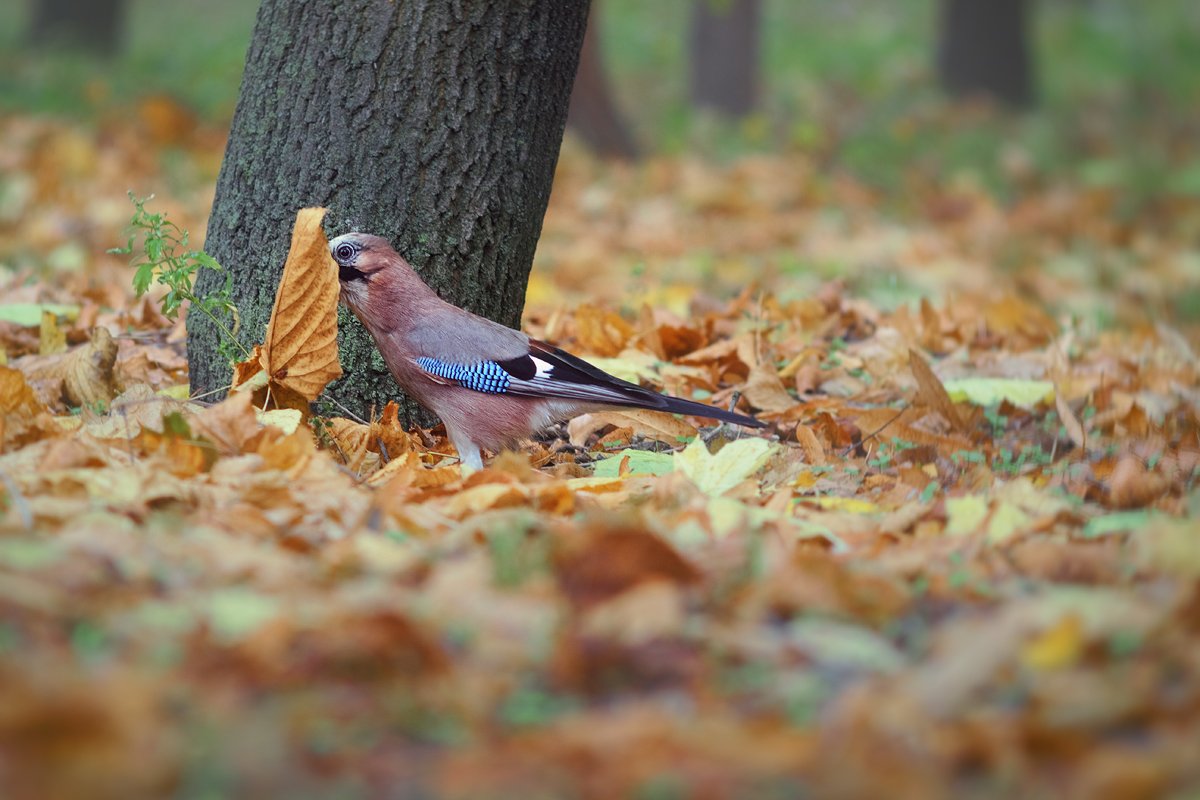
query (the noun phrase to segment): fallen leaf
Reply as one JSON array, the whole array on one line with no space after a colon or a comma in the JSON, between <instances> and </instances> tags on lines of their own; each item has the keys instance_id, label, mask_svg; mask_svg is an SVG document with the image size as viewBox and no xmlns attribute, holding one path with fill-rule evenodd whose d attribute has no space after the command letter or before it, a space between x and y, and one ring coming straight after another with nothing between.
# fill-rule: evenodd
<instances>
[{"instance_id":1,"label":"fallen leaf","mask_svg":"<svg viewBox=\"0 0 1200 800\"><path fill-rule=\"evenodd\" d=\"M1060 420L1073 444L1082 451L1086 451L1086 434L1082 425L1072 410L1063 393L1056 387L1054 392L1055 398L1055 407Z\"/></svg>"},{"instance_id":2,"label":"fallen leaf","mask_svg":"<svg viewBox=\"0 0 1200 800\"><path fill-rule=\"evenodd\" d=\"M756 408L768 413L785 411L797 405L798 401L788 393L774 368L764 362L752 368L742 390L743 396Z\"/></svg>"},{"instance_id":3,"label":"fallen leaf","mask_svg":"<svg viewBox=\"0 0 1200 800\"><path fill-rule=\"evenodd\" d=\"M45 356L25 356L12 364L24 372L41 400L51 406L105 408L117 394L113 370L118 350L117 345L106 327L97 327L92 330L90 341L63 353Z\"/></svg>"},{"instance_id":4,"label":"fallen leaf","mask_svg":"<svg viewBox=\"0 0 1200 800\"><path fill-rule=\"evenodd\" d=\"M628 429L635 435L675 446L696 436L698 430L686 421L667 413L635 409L596 412L582 415L571 420L568 424L569 441L576 446L585 446L592 435L608 425Z\"/></svg>"},{"instance_id":5,"label":"fallen leaf","mask_svg":"<svg viewBox=\"0 0 1200 800\"><path fill-rule=\"evenodd\" d=\"M595 461L594 478L618 478L622 463L628 463L627 475L664 475L675 469L674 453L661 453L647 450L625 449L611 456Z\"/></svg>"},{"instance_id":6,"label":"fallen leaf","mask_svg":"<svg viewBox=\"0 0 1200 800\"><path fill-rule=\"evenodd\" d=\"M1085 643L1082 619L1077 614L1067 613L1058 622L1026 644L1022 651L1022 660L1026 666L1036 669L1058 669L1073 665L1081 655Z\"/></svg>"},{"instance_id":7,"label":"fallen leaf","mask_svg":"<svg viewBox=\"0 0 1200 800\"><path fill-rule=\"evenodd\" d=\"M712 495L723 494L752 476L766 464L775 449L773 444L762 438L745 438L729 442L714 455L710 453L706 444L699 437L675 456L675 468L688 477L700 490Z\"/></svg>"},{"instance_id":8,"label":"fallen leaf","mask_svg":"<svg viewBox=\"0 0 1200 800\"><path fill-rule=\"evenodd\" d=\"M926 361L914 350L909 349L909 366L918 384L918 400L940 414L953 429L961 433L966 433L967 429L946 388Z\"/></svg>"},{"instance_id":9,"label":"fallen leaf","mask_svg":"<svg viewBox=\"0 0 1200 800\"><path fill-rule=\"evenodd\" d=\"M988 515L988 503L985 497L977 495L969 495L962 497L954 497L945 499L945 507L947 518L945 530L947 535L956 536L963 536L975 533Z\"/></svg>"},{"instance_id":10,"label":"fallen leaf","mask_svg":"<svg viewBox=\"0 0 1200 800\"><path fill-rule=\"evenodd\" d=\"M78 315L80 310L79 306L54 304L16 303L0 304L0 321L10 322L25 327L36 327L40 325L44 313L48 313L68 319L73 321Z\"/></svg>"},{"instance_id":11,"label":"fallen leaf","mask_svg":"<svg viewBox=\"0 0 1200 800\"><path fill-rule=\"evenodd\" d=\"M986 377L967 377L945 381L944 386L950 398L956 401L968 401L979 406L990 406L1006 401L1023 408L1031 408L1039 403L1052 400L1054 396L1054 385L1051 381Z\"/></svg>"},{"instance_id":12,"label":"fallen leaf","mask_svg":"<svg viewBox=\"0 0 1200 800\"><path fill-rule=\"evenodd\" d=\"M326 385L342 375L338 360L336 307L340 290L336 266L328 251L328 243L321 225L325 212L324 208L305 208L297 213L291 244L278 289L264 344L257 352L259 362L269 381L268 392L279 390L275 405L293 405L290 394L310 403L323 391ZM238 365L233 385L240 386L256 375L252 360Z\"/></svg>"},{"instance_id":13,"label":"fallen leaf","mask_svg":"<svg viewBox=\"0 0 1200 800\"><path fill-rule=\"evenodd\" d=\"M1124 455L1118 462L1108 480L1109 496L1109 503L1113 508L1128 509L1138 508L1148 505L1164 493L1167 488L1166 481L1160 476L1148 470L1138 457L1131 455Z\"/></svg>"},{"instance_id":14,"label":"fallen leaf","mask_svg":"<svg viewBox=\"0 0 1200 800\"><path fill-rule=\"evenodd\" d=\"M49 355L58 354L66 351L67 345L65 332L58 325L57 316L48 310L44 310L41 317L39 333L39 355Z\"/></svg>"},{"instance_id":15,"label":"fallen leaf","mask_svg":"<svg viewBox=\"0 0 1200 800\"><path fill-rule=\"evenodd\" d=\"M554 566L561 588L573 605L581 609L588 609L645 582L662 581L681 586L693 584L701 578L696 568L663 539L639 530L610 529L592 532L582 536L559 540L554 556Z\"/></svg>"}]
</instances>

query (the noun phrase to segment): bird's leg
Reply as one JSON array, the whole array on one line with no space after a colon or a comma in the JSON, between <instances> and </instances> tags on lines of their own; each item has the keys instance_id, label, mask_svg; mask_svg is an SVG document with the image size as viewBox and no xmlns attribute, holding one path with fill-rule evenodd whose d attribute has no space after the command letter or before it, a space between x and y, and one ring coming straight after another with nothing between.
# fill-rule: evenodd
<instances>
[{"instance_id":1,"label":"bird's leg","mask_svg":"<svg viewBox=\"0 0 1200 800\"><path fill-rule=\"evenodd\" d=\"M480 448L461 430L447 425L446 429L449 438L459 453L460 462L464 475L484 469Z\"/></svg>"}]
</instances>

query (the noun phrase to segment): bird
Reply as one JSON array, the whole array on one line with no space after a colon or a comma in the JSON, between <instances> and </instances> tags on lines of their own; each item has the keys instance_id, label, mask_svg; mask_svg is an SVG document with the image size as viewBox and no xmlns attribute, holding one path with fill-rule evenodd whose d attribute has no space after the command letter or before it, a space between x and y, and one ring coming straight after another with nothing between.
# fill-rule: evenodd
<instances>
[{"instance_id":1,"label":"bird","mask_svg":"<svg viewBox=\"0 0 1200 800\"><path fill-rule=\"evenodd\" d=\"M554 423L597 410L631 408L692 415L754 428L766 427L764 423L752 417L657 392L620 379L559 348L442 300L384 237L353 231L330 240L329 251L338 268L339 300L361 321L378 347L397 385L440 418L465 470L483 469L482 449L498 453Z\"/></svg>"}]
</instances>

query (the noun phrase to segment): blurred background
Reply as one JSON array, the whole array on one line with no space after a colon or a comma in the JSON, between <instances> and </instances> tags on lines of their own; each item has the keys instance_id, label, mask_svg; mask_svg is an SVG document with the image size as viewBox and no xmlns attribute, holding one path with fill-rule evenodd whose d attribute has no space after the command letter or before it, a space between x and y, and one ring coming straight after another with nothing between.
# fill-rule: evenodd
<instances>
[{"instance_id":1,"label":"blurred background","mask_svg":"<svg viewBox=\"0 0 1200 800\"><path fill-rule=\"evenodd\" d=\"M530 312L588 298L636 309L643 300L684 310L695 286L724 296L750 285L790 297L809 293L838 280L881 307L1006 285L1099 325L1160 314L1193 333L1200 319L1200 6L1188 0L1010 0L896 0L892 2L793 0L595 0L568 132L530 290ZM125 193L151 194L201 241L257 5L239 0L7 0L0 8L0 258L10 282L71 273L97 282L124 264L103 251L119 242L131 210Z\"/></svg>"}]
</instances>

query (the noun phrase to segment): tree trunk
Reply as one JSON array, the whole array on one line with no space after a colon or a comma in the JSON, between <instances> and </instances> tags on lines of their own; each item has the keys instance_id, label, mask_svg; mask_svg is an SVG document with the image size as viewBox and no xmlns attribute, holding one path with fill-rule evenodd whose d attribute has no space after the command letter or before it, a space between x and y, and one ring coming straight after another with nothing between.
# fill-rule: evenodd
<instances>
[{"instance_id":1,"label":"tree trunk","mask_svg":"<svg viewBox=\"0 0 1200 800\"><path fill-rule=\"evenodd\" d=\"M326 229L331 236L354 230L385 235L444 299L511 326L519 325L527 281L548 198L588 11L587 0L405 0L262 0L207 232L206 248L230 273L241 322L239 337L246 345L263 339L297 208L327 206ZM370 337L344 310L338 346L346 376L331 388L332 397L362 417L400 395ZM188 346L193 393L207 393L228 385L231 375L214 327L198 314L190 316ZM202 296L222 285L221 275L205 270L197 287ZM407 420L417 420L415 404L403 403Z\"/></svg>"},{"instance_id":2,"label":"tree trunk","mask_svg":"<svg viewBox=\"0 0 1200 800\"><path fill-rule=\"evenodd\" d=\"M38 46L66 46L89 50L106 55L111 55L119 49L124 23L126 6L124 0L37 0L33 4L33 16L30 31L30 42Z\"/></svg>"},{"instance_id":3,"label":"tree trunk","mask_svg":"<svg viewBox=\"0 0 1200 800\"><path fill-rule=\"evenodd\" d=\"M1028 2L1024 0L943 0L941 7L941 24L938 63L939 76L944 89L954 97L986 97L1014 107L1030 106L1034 101L1033 68L1028 39Z\"/></svg>"},{"instance_id":4,"label":"tree trunk","mask_svg":"<svg viewBox=\"0 0 1200 800\"><path fill-rule=\"evenodd\" d=\"M634 159L638 153L635 143L617 108L606 73L601 46L597 5L593 5L592 18L589 23L580 54L579 65L570 101L568 123L595 153L603 157Z\"/></svg>"},{"instance_id":5,"label":"tree trunk","mask_svg":"<svg viewBox=\"0 0 1200 800\"><path fill-rule=\"evenodd\" d=\"M761 33L761 0L694 0L691 27L690 66L690 93L692 104L697 107L709 108L729 117L745 116L756 109L759 98L759 69Z\"/></svg>"}]
</instances>

